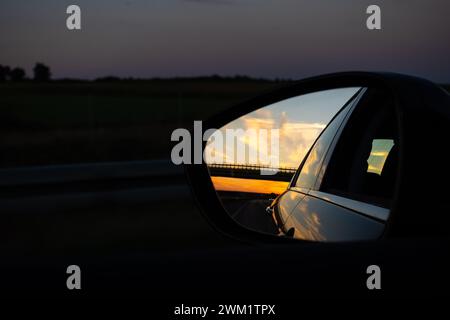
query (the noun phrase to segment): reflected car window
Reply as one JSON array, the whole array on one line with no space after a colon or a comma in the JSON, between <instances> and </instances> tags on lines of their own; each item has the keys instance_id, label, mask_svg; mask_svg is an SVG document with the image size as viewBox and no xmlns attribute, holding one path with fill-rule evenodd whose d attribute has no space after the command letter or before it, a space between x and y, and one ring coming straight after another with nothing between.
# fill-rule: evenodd
<instances>
[{"instance_id":1,"label":"reflected car window","mask_svg":"<svg viewBox=\"0 0 450 320\"><path fill-rule=\"evenodd\" d=\"M394 108L388 102L388 97L381 96L376 98L376 91L372 104L361 103L352 114L350 119L356 119L350 127L346 127L340 137L327 170L321 190L327 192L352 199L389 208L394 191L398 162L398 154L399 150L397 120Z\"/></svg>"},{"instance_id":2,"label":"reflected car window","mask_svg":"<svg viewBox=\"0 0 450 320\"><path fill-rule=\"evenodd\" d=\"M370 152L369 158L367 160L368 167L367 172L376 174L381 176L385 164L390 152L395 144L393 139L373 139L372 144L372 148Z\"/></svg>"}]
</instances>

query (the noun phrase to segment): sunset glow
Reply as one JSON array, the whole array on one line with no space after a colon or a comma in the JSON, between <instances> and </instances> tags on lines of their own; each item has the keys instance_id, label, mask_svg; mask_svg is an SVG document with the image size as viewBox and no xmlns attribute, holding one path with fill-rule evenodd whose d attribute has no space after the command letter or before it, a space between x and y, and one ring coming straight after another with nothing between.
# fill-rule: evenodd
<instances>
[{"instance_id":1,"label":"sunset glow","mask_svg":"<svg viewBox=\"0 0 450 320\"><path fill-rule=\"evenodd\" d=\"M211 178L214 186L217 191L224 191L245 192L249 193L272 194L270 193L280 194L286 190L290 182L284 181L275 181L255 179L247 179L227 177L221 177L213 176Z\"/></svg>"}]
</instances>

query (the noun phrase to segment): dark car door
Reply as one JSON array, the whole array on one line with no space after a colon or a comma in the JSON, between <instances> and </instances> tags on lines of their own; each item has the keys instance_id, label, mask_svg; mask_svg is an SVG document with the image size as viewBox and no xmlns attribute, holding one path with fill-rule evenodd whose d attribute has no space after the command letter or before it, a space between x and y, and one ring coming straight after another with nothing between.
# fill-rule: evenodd
<instances>
[{"instance_id":1,"label":"dark car door","mask_svg":"<svg viewBox=\"0 0 450 320\"><path fill-rule=\"evenodd\" d=\"M293 208L282 220L282 231L296 238L317 241L347 241L376 239L382 236L389 213L390 201L393 195L397 163L398 143L395 112L392 106L386 103L385 97L379 96L376 90L364 90L357 99L338 114L318 139L302 164L288 191L279 199L277 212L282 213L281 207L289 207ZM291 199L297 199L295 204L290 203ZM299 194L295 198L291 193ZM367 101L371 101L370 106Z\"/></svg>"}]
</instances>

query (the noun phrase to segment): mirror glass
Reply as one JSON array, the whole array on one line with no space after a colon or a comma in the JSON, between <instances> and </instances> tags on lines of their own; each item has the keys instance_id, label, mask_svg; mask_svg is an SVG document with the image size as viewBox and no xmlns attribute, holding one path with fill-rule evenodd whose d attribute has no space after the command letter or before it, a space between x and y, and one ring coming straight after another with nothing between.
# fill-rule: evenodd
<instances>
[{"instance_id":1,"label":"mirror glass","mask_svg":"<svg viewBox=\"0 0 450 320\"><path fill-rule=\"evenodd\" d=\"M264 106L240 117L220 128L210 132L204 152L211 179L222 204L230 216L238 223L246 228L270 234L313 241L353 241L378 239L382 236L393 197L398 165L398 126L391 97L380 88L346 87L314 92L294 97Z\"/></svg>"},{"instance_id":2,"label":"mirror glass","mask_svg":"<svg viewBox=\"0 0 450 320\"><path fill-rule=\"evenodd\" d=\"M224 206L230 215L241 224L264 231L264 227L257 227L253 216L260 213L267 216L266 209L272 200L286 190L290 181L314 142L337 112L353 98L361 88L355 87L349 87L315 92L291 98L265 106L255 111L242 116L214 132L208 140L205 152L205 157L214 186Z\"/></svg>"}]
</instances>

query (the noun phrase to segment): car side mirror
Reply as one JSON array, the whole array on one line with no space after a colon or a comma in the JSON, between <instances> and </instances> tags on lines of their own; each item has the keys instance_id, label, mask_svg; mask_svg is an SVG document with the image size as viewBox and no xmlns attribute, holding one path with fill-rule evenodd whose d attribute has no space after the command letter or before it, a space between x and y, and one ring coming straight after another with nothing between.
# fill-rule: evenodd
<instances>
[{"instance_id":1,"label":"car side mirror","mask_svg":"<svg viewBox=\"0 0 450 320\"><path fill-rule=\"evenodd\" d=\"M304 80L236 106L204 123L203 130L209 133L203 147L204 164L186 166L186 171L196 198L206 218L217 230L242 240L264 242L301 240L337 242L375 240L390 236L413 234L424 225L423 212L437 208L448 208L448 204L438 199L416 200L414 204L408 198L415 190L413 180L418 178L421 184L431 185L436 179L429 175L418 172L414 166L432 163L426 153L418 154L414 141L426 141L438 148L448 134L450 119L449 96L439 87L425 80L402 75L355 72L327 75ZM433 104L423 104L424 98ZM425 131L417 132L417 125ZM430 234L443 234L435 230Z\"/></svg>"}]
</instances>

